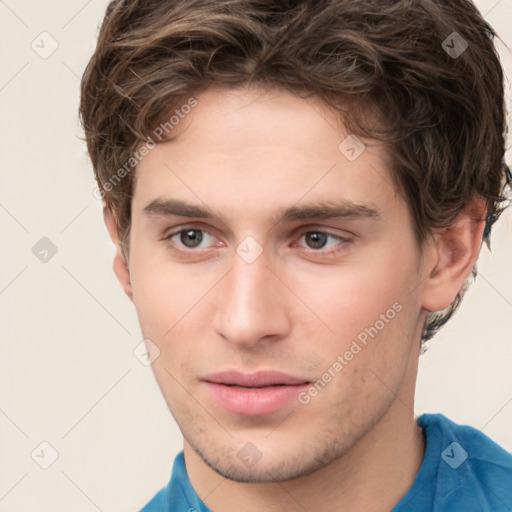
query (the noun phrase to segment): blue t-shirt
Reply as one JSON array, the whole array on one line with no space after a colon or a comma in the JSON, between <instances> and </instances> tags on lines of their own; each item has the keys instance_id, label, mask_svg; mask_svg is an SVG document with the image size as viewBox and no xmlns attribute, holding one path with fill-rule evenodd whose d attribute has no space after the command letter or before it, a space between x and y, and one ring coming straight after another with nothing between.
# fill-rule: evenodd
<instances>
[{"instance_id":1,"label":"blue t-shirt","mask_svg":"<svg viewBox=\"0 0 512 512\"><path fill-rule=\"evenodd\" d=\"M512 456L481 432L471 427L458 425L449 420L441 414L424 414L416 420L423 429L426 441L426 448L424 458L412 485L391 512L512 512ZM170 482L139 512L211 512L209 508L202 502L192 487L185 469L183 452L179 452L175 459Z\"/></svg>"}]
</instances>

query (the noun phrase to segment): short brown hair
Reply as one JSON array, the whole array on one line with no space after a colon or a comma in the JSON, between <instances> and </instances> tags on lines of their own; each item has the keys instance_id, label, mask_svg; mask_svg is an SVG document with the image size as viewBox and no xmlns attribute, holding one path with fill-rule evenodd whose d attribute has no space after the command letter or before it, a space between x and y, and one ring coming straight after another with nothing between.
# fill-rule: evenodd
<instances>
[{"instance_id":1,"label":"short brown hair","mask_svg":"<svg viewBox=\"0 0 512 512\"><path fill-rule=\"evenodd\" d=\"M488 242L491 226L503 208L506 184L505 147L505 114L502 70L493 42L494 32L470 1L398 0L168 0L112 0L108 6L95 51L82 77L80 114L101 197L116 216L121 245L128 253L132 191L139 147L154 142L154 127L210 86L232 88L247 85L285 90L304 97L315 95L337 110L349 132L389 144L395 186L406 199L420 244L433 229L449 226L460 211L475 197L486 200L487 221L484 239ZM457 308L465 290L464 286L448 309L428 315L422 339L429 339Z\"/></svg>"}]
</instances>

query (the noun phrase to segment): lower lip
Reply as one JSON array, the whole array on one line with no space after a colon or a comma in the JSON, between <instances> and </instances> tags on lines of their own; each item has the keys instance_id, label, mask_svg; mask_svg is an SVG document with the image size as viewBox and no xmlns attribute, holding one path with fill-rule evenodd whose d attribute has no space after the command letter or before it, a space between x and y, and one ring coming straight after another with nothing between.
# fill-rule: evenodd
<instances>
[{"instance_id":1,"label":"lower lip","mask_svg":"<svg viewBox=\"0 0 512 512\"><path fill-rule=\"evenodd\" d=\"M257 388L242 388L221 384L206 382L209 390L219 405L231 413L247 415L262 415L274 412L282 408L295 399L299 393L307 387L307 384L295 385L286 385Z\"/></svg>"}]
</instances>

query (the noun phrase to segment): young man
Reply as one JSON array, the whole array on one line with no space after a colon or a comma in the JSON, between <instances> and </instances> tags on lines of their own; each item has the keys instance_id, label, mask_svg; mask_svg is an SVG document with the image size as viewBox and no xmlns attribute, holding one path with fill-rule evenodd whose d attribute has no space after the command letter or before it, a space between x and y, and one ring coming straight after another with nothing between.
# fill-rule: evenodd
<instances>
[{"instance_id":1,"label":"young man","mask_svg":"<svg viewBox=\"0 0 512 512\"><path fill-rule=\"evenodd\" d=\"M109 233L118 247L113 268L137 312L153 370L169 408L183 434L184 450L176 457L170 481L143 511L378 511L495 512L512 510L511 456L478 430L455 424L440 414L414 417L414 392L420 348L457 308L481 247L498 215L505 193L503 76L492 41L494 34L471 3L464 1L303 0L276 2L264 0L115 0L109 4L96 50L83 77L81 114Z\"/></svg>"}]
</instances>

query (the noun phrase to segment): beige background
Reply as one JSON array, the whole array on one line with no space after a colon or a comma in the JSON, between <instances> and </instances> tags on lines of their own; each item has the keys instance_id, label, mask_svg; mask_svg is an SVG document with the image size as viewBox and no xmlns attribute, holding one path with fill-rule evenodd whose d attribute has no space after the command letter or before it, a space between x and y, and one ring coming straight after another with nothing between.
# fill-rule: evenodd
<instances>
[{"instance_id":1,"label":"beige background","mask_svg":"<svg viewBox=\"0 0 512 512\"><path fill-rule=\"evenodd\" d=\"M0 512L93 512L137 511L169 478L173 457L181 447L181 437L155 384L150 368L143 366L131 352L142 339L132 305L123 294L111 270L113 248L102 225L100 204L93 196L92 172L77 120L79 78L93 50L99 24L107 4L106 0L50 0L45 2L24 0L0 0L1 73L0 78L0 128L2 185L0 191L0 223L4 241L0 255L1 358L0 363ZM442 412L458 422L472 424L512 451L512 389L510 371L512 356L512 212L508 212L495 233L492 256L484 249L479 268L481 275L466 297L462 309L438 337L432 348L421 359L416 412ZM507 44L512 44L512 0L482 0L476 3ZM31 251L41 237L49 237L58 252L44 264ZM46 470L34 462L50 462L51 449L39 444L46 440L58 453L57 461ZM30 47L33 40L39 51L49 51L55 39L59 48L45 60ZM499 45L509 78L512 74L510 51Z\"/></svg>"}]
</instances>

